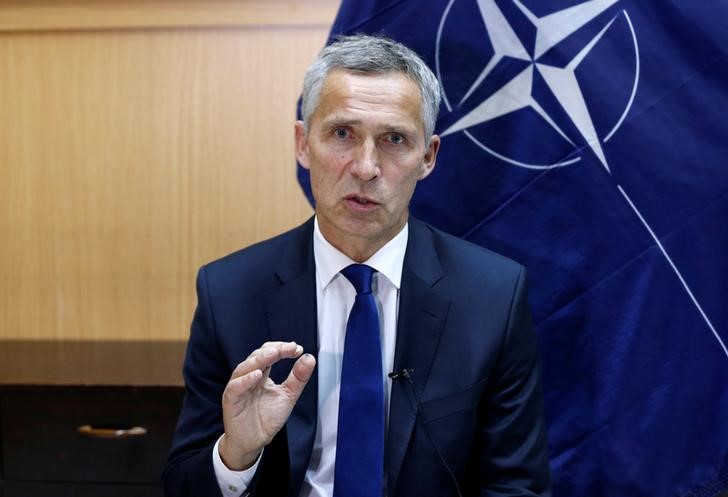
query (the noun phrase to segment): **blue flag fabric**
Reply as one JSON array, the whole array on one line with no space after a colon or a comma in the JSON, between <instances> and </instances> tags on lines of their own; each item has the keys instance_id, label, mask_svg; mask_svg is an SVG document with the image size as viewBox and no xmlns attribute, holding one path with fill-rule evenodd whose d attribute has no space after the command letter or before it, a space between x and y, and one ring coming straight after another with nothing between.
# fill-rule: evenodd
<instances>
[{"instance_id":1,"label":"blue flag fabric","mask_svg":"<svg viewBox=\"0 0 728 497\"><path fill-rule=\"evenodd\" d=\"M425 1L343 0L331 35L380 32L415 49L438 75L445 94L436 129L444 139L434 173L417 187L411 214L449 232L507 255L528 266L531 283L531 304L541 349L555 497L713 497L728 489L728 137L728 2L623 0L431 0ZM310 198L307 172L299 168L300 183Z\"/></svg>"}]
</instances>

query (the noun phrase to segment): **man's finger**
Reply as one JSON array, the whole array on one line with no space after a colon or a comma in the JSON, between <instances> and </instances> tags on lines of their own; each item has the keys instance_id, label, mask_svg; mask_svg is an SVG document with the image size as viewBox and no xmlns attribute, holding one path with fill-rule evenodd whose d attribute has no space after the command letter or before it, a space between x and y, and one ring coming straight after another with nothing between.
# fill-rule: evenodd
<instances>
[{"instance_id":1,"label":"man's finger","mask_svg":"<svg viewBox=\"0 0 728 497\"><path fill-rule=\"evenodd\" d=\"M263 373L263 380L267 380L271 371L271 365L282 359L293 358L299 357L303 352L303 347L293 342L291 342L282 344L275 349L275 353L273 355L274 360L268 364L271 359L270 355L265 355L258 361L265 366L265 368L261 368Z\"/></svg>"},{"instance_id":2,"label":"man's finger","mask_svg":"<svg viewBox=\"0 0 728 497\"><path fill-rule=\"evenodd\" d=\"M253 352L242 362L236 367L230 378L235 378L247 374L253 370L258 369L264 371L281 359L298 357L303 352L303 348L294 342L267 342L261 348L257 349Z\"/></svg>"},{"instance_id":3,"label":"man's finger","mask_svg":"<svg viewBox=\"0 0 728 497\"><path fill-rule=\"evenodd\" d=\"M262 381L263 375L262 371L256 369L246 374L232 379L228 383L223 393L223 403L234 404L238 402L252 389Z\"/></svg>"},{"instance_id":4,"label":"man's finger","mask_svg":"<svg viewBox=\"0 0 728 497\"><path fill-rule=\"evenodd\" d=\"M301 394L304 388L310 379L315 368L316 364L316 360L312 355L307 353L302 356L295 362L293 367L287 378L282 385L289 393L295 401Z\"/></svg>"}]
</instances>

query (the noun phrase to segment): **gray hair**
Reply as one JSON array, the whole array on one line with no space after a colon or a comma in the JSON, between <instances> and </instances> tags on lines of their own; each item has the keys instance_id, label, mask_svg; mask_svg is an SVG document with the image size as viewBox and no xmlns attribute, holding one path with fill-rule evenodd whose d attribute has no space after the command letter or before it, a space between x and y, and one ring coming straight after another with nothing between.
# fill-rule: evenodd
<instances>
[{"instance_id":1,"label":"gray hair","mask_svg":"<svg viewBox=\"0 0 728 497\"><path fill-rule=\"evenodd\" d=\"M430 137L434 132L441 96L440 86L436 77L422 59L413 51L402 44L384 37L358 34L351 36L341 36L333 43L324 48L314 62L310 65L305 74L302 95L302 113L304 129L308 130L312 116L318 106L320 93L325 79L333 69L355 72L370 73L401 72L418 85L422 99L422 119L425 130L425 142L429 143Z\"/></svg>"}]
</instances>

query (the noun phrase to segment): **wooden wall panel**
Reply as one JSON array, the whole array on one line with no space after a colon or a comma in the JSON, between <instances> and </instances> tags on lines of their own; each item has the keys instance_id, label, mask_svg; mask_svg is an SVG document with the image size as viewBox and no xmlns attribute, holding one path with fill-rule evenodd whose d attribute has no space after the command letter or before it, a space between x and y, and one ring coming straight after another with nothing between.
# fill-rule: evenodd
<instances>
[{"instance_id":1,"label":"wooden wall panel","mask_svg":"<svg viewBox=\"0 0 728 497\"><path fill-rule=\"evenodd\" d=\"M138 339L185 339L194 307L194 275L200 264L291 227L307 218L312 212L296 184L293 148L294 109L305 67L324 43L330 24L314 24L185 29L9 30L0 33L0 338L125 340ZM336 6L329 3L329 13L332 19Z\"/></svg>"},{"instance_id":2,"label":"wooden wall panel","mask_svg":"<svg viewBox=\"0 0 728 497\"><path fill-rule=\"evenodd\" d=\"M193 27L290 26L294 27L330 25L337 2L333 0L0 0L0 31L61 30L128 28Z\"/></svg>"}]
</instances>

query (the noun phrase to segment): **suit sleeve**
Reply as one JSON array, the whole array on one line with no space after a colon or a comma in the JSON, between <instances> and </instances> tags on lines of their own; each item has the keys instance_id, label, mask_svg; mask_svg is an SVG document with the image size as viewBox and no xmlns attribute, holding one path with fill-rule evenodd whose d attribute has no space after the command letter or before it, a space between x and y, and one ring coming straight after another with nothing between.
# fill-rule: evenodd
<instances>
[{"instance_id":1,"label":"suit sleeve","mask_svg":"<svg viewBox=\"0 0 728 497\"><path fill-rule=\"evenodd\" d=\"M550 473L546 437L538 346L532 325L528 304L526 274L522 268L516 283L506 331L497 363L482 408L481 431L485 446L478 456L482 479L478 495L483 497L520 496L551 496Z\"/></svg>"},{"instance_id":2,"label":"suit sleeve","mask_svg":"<svg viewBox=\"0 0 728 497\"><path fill-rule=\"evenodd\" d=\"M194 316L183 369L185 384L185 395L170 454L162 476L165 493L168 497L221 496L213 467L212 451L216 441L223 432L221 397L230 375L228 368L215 335L215 326L209 299L205 269L204 267L198 272L197 283L198 304Z\"/></svg>"}]
</instances>

